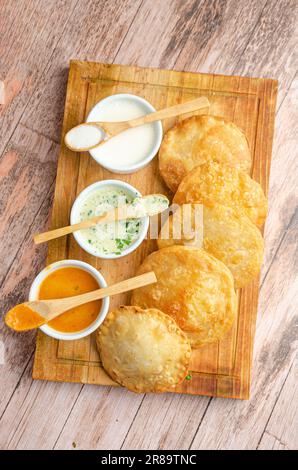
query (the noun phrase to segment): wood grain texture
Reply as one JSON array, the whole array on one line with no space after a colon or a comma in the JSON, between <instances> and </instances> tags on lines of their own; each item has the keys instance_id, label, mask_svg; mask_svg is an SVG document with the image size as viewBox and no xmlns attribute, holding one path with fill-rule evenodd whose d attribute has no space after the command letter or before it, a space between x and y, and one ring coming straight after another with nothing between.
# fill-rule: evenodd
<instances>
[{"instance_id":1,"label":"wood grain texture","mask_svg":"<svg viewBox=\"0 0 298 470\"><path fill-rule=\"evenodd\" d=\"M210 102L210 113L230 119L245 130L253 155L252 176L260 182L266 193L268 187L277 85L273 80L254 79L173 72L161 70L73 61L70 69L62 137L73 126L83 121L90 110L99 100L114 93L127 92L138 94L146 99L159 109L206 94ZM186 381L176 389L177 392L247 399L249 395L251 362L259 285L255 282L239 292L239 307L238 318L231 333L218 344L211 345L193 352L190 366L192 381ZM88 338L72 343L55 341L39 332L33 374L34 379L59 380L108 385L113 383L103 370L92 339ZM73 154L62 144L59 160L53 215L53 228L66 225L73 200L80 191L95 181L107 178L118 178L97 165L86 153ZM80 258L99 268L109 283L131 277L147 254L156 249L155 241L148 241L120 263L96 259L83 252L72 239L66 237L49 243L48 263L65 258ZM156 158L148 167L139 172L121 178L138 188L143 194L168 192L158 173ZM129 295L122 295L112 300L112 308L129 302ZM173 119L164 121L164 130L174 123Z\"/></svg>"},{"instance_id":2,"label":"wood grain texture","mask_svg":"<svg viewBox=\"0 0 298 470\"><path fill-rule=\"evenodd\" d=\"M39 81L29 102L26 111L21 119L25 125L42 133L56 142L60 142L62 121L64 112L65 93L68 75L68 69L69 59L78 57L107 62L112 62L115 58L118 51L140 6L142 0L103 0L97 1L91 0L77 1L72 15L67 24L63 35Z\"/></svg>"},{"instance_id":3,"label":"wood grain texture","mask_svg":"<svg viewBox=\"0 0 298 470\"><path fill-rule=\"evenodd\" d=\"M231 446L254 448L259 444L263 448L298 448L298 442L294 433L290 438L292 421L282 426L282 436L277 432L278 424L264 433L269 418L278 404L278 416L295 414L295 409L278 400L282 390L289 391L287 384L291 377L289 373L295 347L292 338L286 331L292 329L283 312L297 303L293 295L282 296L293 283L293 275L298 266L287 261L294 253L292 249L297 231L295 207L297 173L297 62L298 6L296 0L253 0L175 1L153 0L108 2L108 8L102 8L103 0L79 0L72 2L73 10L64 7L67 2L49 0L8 2L0 0L1 19L0 24L0 78L11 87L9 104L4 109L0 106L1 149L13 138L15 146L20 147L22 143L18 129L20 118L26 127L34 127L36 136L42 132L59 143L69 59L74 58L213 73L273 77L279 80L278 108L269 195L270 210L266 225L266 248L254 359L254 374L251 400L230 408L229 400L211 399L181 395L155 396L131 400L119 389L100 388L109 393L108 400L98 387L74 385L76 394L67 393L65 388L59 395L60 385L52 389L51 400L57 404L57 413L52 407L47 434L39 423L43 415L36 415L26 397L31 387L31 357L34 347L33 336L12 339L4 334L5 363L0 366L1 375L6 378L0 384L0 449L7 446L6 434L18 433L19 438L10 442L19 448L47 448L51 446L71 448L75 440L80 448L102 448L102 441L111 449L121 425L121 436L115 445L130 448L176 448L189 446L196 436L194 447L224 448ZM34 251L31 242L31 234L44 229L49 215L53 185L39 208L24 203L23 210L36 219L26 233L21 226L15 240L18 248L4 277L4 309L24 299L34 275L44 264L45 251ZM35 393L40 404L48 402L47 384L35 382ZM22 88L16 79L26 68L25 62L33 80L26 79ZM267 345L262 364L258 362L265 341ZM49 15L58 4L59 18ZM6 184L13 180L17 172L8 173ZM47 176L39 171L40 180L43 185ZM272 373L278 356L278 371ZM276 294L265 308L273 290ZM176 421L176 409L183 410ZM147 424L148 417L153 427L152 433ZM9 253L1 242L0 251ZM261 384L256 380L261 372ZM23 413L29 418L22 422ZM127 406L130 413L123 413ZM277 351L288 351L284 355ZM279 296L279 282L282 286ZM118 404L118 414L114 408Z\"/></svg>"},{"instance_id":4,"label":"wood grain texture","mask_svg":"<svg viewBox=\"0 0 298 470\"><path fill-rule=\"evenodd\" d=\"M5 103L5 86L4 82L0 80L0 105L4 105Z\"/></svg>"},{"instance_id":5,"label":"wood grain texture","mask_svg":"<svg viewBox=\"0 0 298 470\"><path fill-rule=\"evenodd\" d=\"M39 79L44 71L47 63L50 59L54 48L63 34L64 28L77 0L59 0L55 2L44 0L37 1L31 0L17 1L1 2L0 40L1 62L1 77L4 81L6 88L6 104L0 108L0 155L6 145L22 115ZM36 39L39 34L40 40Z\"/></svg>"},{"instance_id":6,"label":"wood grain texture","mask_svg":"<svg viewBox=\"0 0 298 470\"><path fill-rule=\"evenodd\" d=\"M297 450L298 432L298 415L297 411L298 401L298 357L296 356L283 387L278 398L272 414L269 420L264 433L259 444L258 449L276 449L280 448L290 450Z\"/></svg>"},{"instance_id":7,"label":"wood grain texture","mask_svg":"<svg viewBox=\"0 0 298 470\"><path fill-rule=\"evenodd\" d=\"M0 304L1 312L5 312L9 310L10 306L22 302L27 299L29 288L35 277L45 264L46 258L46 247L37 247L32 244L32 235L37 230L41 230L49 217L49 208L52 203L53 185L48 191L38 211L35 215L34 221L24 234L24 240L20 239L19 249L14 259L5 276L5 280L1 289L1 297ZM0 336L1 342L5 345L4 358L4 364L1 364L0 369L5 376L5 380L0 380L0 416L4 413L13 393L16 391L18 396L20 393L20 389L18 385L22 383L24 371L32 355L35 348L35 333L24 334L21 338L12 331L4 327L2 317L1 319ZM29 372L31 373L32 364Z\"/></svg>"},{"instance_id":8,"label":"wood grain texture","mask_svg":"<svg viewBox=\"0 0 298 470\"><path fill-rule=\"evenodd\" d=\"M0 229L1 240L6 249L0 252L0 279L1 285L8 268L16 255L23 238L33 222L36 214L47 195L55 178L58 147L55 143L20 125L5 150L0 163L0 169L1 179L0 183L1 197L0 216L1 214Z\"/></svg>"}]
</instances>

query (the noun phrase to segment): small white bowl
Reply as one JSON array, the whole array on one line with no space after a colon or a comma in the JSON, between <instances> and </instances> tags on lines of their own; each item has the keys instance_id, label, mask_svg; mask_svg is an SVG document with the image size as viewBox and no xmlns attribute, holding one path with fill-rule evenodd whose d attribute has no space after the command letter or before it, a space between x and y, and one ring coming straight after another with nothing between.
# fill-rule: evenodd
<instances>
[{"instance_id":1,"label":"small white bowl","mask_svg":"<svg viewBox=\"0 0 298 470\"><path fill-rule=\"evenodd\" d=\"M162 142L163 132L161 121L157 121L151 124L154 130L154 144L148 149L147 153L142 160L137 163L125 166L118 167L111 159L111 163L107 163L104 159L97 155L95 149L90 150L89 152L96 162L111 172L121 174L129 174L138 171L147 165L154 158L158 151ZM157 110L147 101L145 99L133 94L114 94L98 102L91 110L85 122L103 121L103 119L98 119L97 112L103 110L113 102L124 100L128 100L136 102L140 105L144 111L144 116Z\"/></svg>"},{"instance_id":2,"label":"small white bowl","mask_svg":"<svg viewBox=\"0 0 298 470\"><path fill-rule=\"evenodd\" d=\"M87 263L77 260L63 260L51 264L42 270L36 277L31 286L29 294L29 301L38 300L39 289L42 282L50 273L58 269L66 267L76 267L84 270L91 274L99 284L99 288L107 287L105 279L94 267ZM104 320L109 310L109 306L110 302L109 297L105 297L102 301L101 308L97 317L93 323L81 331L69 333L60 332L52 328L46 324L40 327L40 330L49 336L59 340L76 340L87 336L94 332L101 324Z\"/></svg>"},{"instance_id":3,"label":"small white bowl","mask_svg":"<svg viewBox=\"0 0 298 470\"><path fill-rule=\"evenodd\" d=\"M141 193L135 188L124 181L110 179L112 180L105 180L99 181L85 188L77 197L72 207L70 215L70 224L72 225L81 221L79 216L81 207L86 198L95 190L107 186L115 186L127 192L131 197L140 197ZM115 259L120 258L129 254L135 250L142 243L146 236L149 225L149 217L140 218L141 222L141 226L138 238L124 250L119 255L111 253L107 254L97 254L90 244L88 244L79 231L73 233L75 239L82 249L94 256L103 259Z\"/></svg>"}]
</instances>

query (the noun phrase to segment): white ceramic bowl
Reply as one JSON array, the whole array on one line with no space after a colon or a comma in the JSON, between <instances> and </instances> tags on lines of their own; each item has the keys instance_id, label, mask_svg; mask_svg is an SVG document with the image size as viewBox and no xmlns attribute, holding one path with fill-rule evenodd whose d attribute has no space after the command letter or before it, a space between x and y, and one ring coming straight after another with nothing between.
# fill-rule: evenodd
<instances>
[{"instance_id":1,"label":"white ceramic bowl","mask_svg":"<svg viewBox=\"0 0 298 470\"><path fill-rule=\"evenodd\" d=\"M86 198L95 190L107 186L115 186L125 191L130 195L134 197L140 197L141 193L136 188L125 182L118 180L102 180L91 185L84 189L77 197L72 207L70 217L70 225L80 222L80 218L79 216L81 207ZM142 242L146 236L149 225L149 217L141 218L141 226L138 238L130 245L118 255L113 253L107 254L97 254L90 244L84 239L79 230L73 233L75 239L82 249L92 255L102 259L116 259L127 255L134 251Z\"/></svg>"},{"instance_id":2,"label":"white ceramic bowl","mask_svg":"<svg viewBox=\"0 0 298 470\"><path fill-rule=\"evenodd\" d=\"M105 280L101 274L93 267L87 263L77 260L63 260L51 264L40 272L32 283L29 294L29 301L33 301L38 299L39 288L42 281L52 272L60 268L69 267L76 267L84 270L90 273L95 278L99 285L99 287L106 287L107 285ZM109 306L110 302L109 297L105 297L102 301L101 308L95 321L89 326L81 331L70 333L59 332L48 325L44 325L40 327L41 331L54 338L60 340L73 340L80 339L91 334L93 332L99 327L104 320L109 310Z\"/></svg>"},{"instance_id":3,"label":"white ceramic bowl","mask_svg":"<svg viewBox=\"0 0 298 470\"><path fill-rule=\"evenodd\" d=\"M158 151L162 142L163 132L161 121L157 121L151 125L154 127L154 136L155 136L153 144L148 150L146 154L142 160L135 164L120 167L111 160L111 163L108 163L103 159L96 155L95 149L89 151L90 155L94 158L95 161L108 170L114 173L123 174L127 174L135 172L146 166L154 158ZM107 106L116 101L127 100L127 99L139 103L144 111L144 115L156 111L156 109L146 100L136 95L130 94L114 94L98 102L91 110L85 122L90 122L99 121L96 115L98 111L102 110Z\"/></svg>"}]
</instances>

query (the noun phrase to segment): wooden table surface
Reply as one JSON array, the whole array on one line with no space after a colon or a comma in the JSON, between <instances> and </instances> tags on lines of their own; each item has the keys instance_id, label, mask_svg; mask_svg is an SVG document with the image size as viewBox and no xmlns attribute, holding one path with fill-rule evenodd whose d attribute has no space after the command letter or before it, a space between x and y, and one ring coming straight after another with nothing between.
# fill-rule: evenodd
<instances>
[{"instance_id":1,"label":"wooden table surface","mask_svg":"<svg viewBox=\"0 0 298 470\"><path fill-rule=\"evenodd\" d=\"M45 264L46 248L33 246L32 234L45 228L48 224L54 187L69 60L73 58L181 70L277 78L279 82L279 89L269 197L269 214L265 229L266 251L263 267L254 355L252 394L250 401L242 401L170 394L156 395L137 395L121 389L73 384L32 381L31 374L36 335L30 333L18 336L1 325L0 358L0 449L9 449L293 449L298 447L297 397L297 302L298 290L297 267L297 211L298 147L297 143L298 119L298 0L112 0L0 0L0 80L5 81L7 102L0 107L0 159L1 313L26 299L31 281Z\"/></svg>"}]
</instances>

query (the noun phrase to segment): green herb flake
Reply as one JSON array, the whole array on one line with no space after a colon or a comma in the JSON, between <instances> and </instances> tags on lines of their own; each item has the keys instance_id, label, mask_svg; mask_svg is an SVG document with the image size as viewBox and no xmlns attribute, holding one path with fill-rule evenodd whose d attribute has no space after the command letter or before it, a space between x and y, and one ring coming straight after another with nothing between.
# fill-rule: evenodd
<instances>
[{"instance_id":1,"label":"green herb flake","mask_svg":"<svg viewBox=\"0 0 298 470\"><path fill-rule=\"evenodd\" d=\"M192 375L190 373L184 378L187 380L191 380L192 379Z\"/></svg>"}]
</instances>

